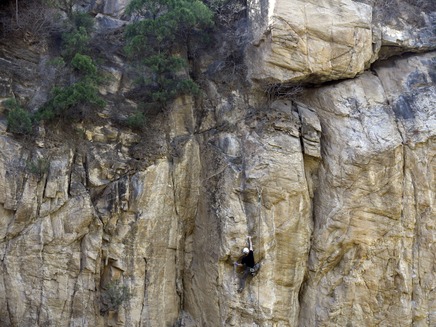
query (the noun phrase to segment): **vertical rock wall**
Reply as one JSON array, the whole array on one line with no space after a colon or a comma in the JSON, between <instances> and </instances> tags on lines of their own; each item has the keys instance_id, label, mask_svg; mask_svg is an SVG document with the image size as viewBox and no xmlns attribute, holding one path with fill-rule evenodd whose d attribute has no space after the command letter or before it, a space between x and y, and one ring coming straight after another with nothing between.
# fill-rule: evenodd
<instances>
[{"instance_id":1,"label":"vertical rock wall","mask_svg":"<svg viewBox=\"0 0 436 327\"><path fill-rule=\"evenodd\" d=\"M45 138L42 132L36 148L7 134L4 114L0 123L0 293L0 326L399 326L432 326L436 325L435 270L436 105L435 72L436 63L434 13L421 11L409 1L399 1L401 19L378 22L370 1L248 1L252 41L244 52L251 86L206 80L203 101L180 97L167 112L151 117L150 130L140 135L110 125L82 126L83 134L70 136L78 142ZM2 57L13 64L5 65L0 75L3 99L13 96L34 103L40 98L36 65L41 55L35 48L20 53L19 47L2 44ZM253 236L256 259L263 265L255 278L249 279L243 292L237 293L239 272L234 266L248 235ZM115 80L101 93L121 97L129 87L118 60L112 69ZM126 1L95 1L90 8L100 14L120 18ZM291 99L282 94L262 93L295 83L316 83ZM211 54L200 69L206 71L215 59ZM421 16L423 23L416 29L409 19ZM22 71L26 69L33 73L23 78ZM408 52L399 58L391 55Z\"/></svg>"},{"instance_id":2,"label":"vertical rock wall","mask_svg":"<svg viewBox=\"0 0 436 327\"><path fill-rule=\"evenodd\" d=\"M319 0L283 1L270 1L268 16L259 18L266 21L266 27L262 30L255 30L253 48L250 54L253 60L248 61L251 79L269 83L283 83L308 79L322 81L353 77L364 70L373 60L371 20L372 16L371 6L349 0L334 1L328 0ZM259 15L254 15L252 20L255 27L258 23Z\"/></svg>"},{"instance_id":3,"label":"vertical rock wall","mask_svg":"<svg viewBox=\"0 0 436 327\"><path fill-rule=\"evenodd\" d=\"M189 305L187 309L201 325L250 325L254 322L266 325L277 323L294 326L298 320L298 293L303 279L310 242L311 220L311 205L304 167L304 162L299 135L299 118L289 105L283 103L280 110L271 114L269 110L249 118L247 122L239 122L236 130L204 135L202 157L205 164L203 182L204 191L196 220L196 228L193 234L194 254L192 261L192 286L188 287ZM239 257L246 241L246 235L252 235L256 251L256 259L263 264L258 276L248 283L244 292L238 295L238 270L232 265Z\"/></svg>"},{"instance_id":4,"label":"vertical rock wall","mask_svg":"<svg viewBox=\"0 0 436 327\"><path fill-rule=\"evenodd\" d=\"M422 292L420 270L428 277L434 278L433 258L434 241L428 239L422 229L433 228L434 218L434 165L435 101L434 83L428 74L432 68L427 65L435 54L397 59L386 75L386 66L381 65L375 68L375 73L366 73L354 80L323 88L307 97L307 105L315 107L319 115L323 131L323 162L319 171L319 186L315 202L314 217L315 221L314 240L309 260L309 275L303 298L302 325L334 326L350 324L364 326L386 324L400 326L420 325L429 327L435 322L430 310L424 316L422 305L434 307L434 299L430 293ZM408 83L419 70L422 79L419 85ZM407 108L400 109L405 98L409 99ZM395 85L386 86L395 80ZM347 91L352 86L353 93ZM434 287L432 282L426 286Z\"/></svg>"}]
</instances>

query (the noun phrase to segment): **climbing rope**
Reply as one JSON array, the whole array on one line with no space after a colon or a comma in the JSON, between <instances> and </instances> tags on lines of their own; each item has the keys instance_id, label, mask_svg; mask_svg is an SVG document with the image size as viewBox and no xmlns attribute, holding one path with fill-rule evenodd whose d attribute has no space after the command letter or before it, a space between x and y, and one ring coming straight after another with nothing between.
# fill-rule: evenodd
<instances>
[{"instance_id":1,"label":"climbing rope","mask_svg":"<svg viewBox=\"0 0 436 327\"><path fill-rule=\"evenodd\" d=\"M263 189L256 185L257 195L258 199L257 200L258 217L257 230L257 238L259 253L258 257L259 261L259 266L257 272L261 268L260 263L260 249L261 241L260 243L261 237L261 226L262 214L261 210L262 204L262 193ZM242 170L242 183L241 188L243 197L247 195L246 190L246 176L245 172L246 172L245 160L244 159ZM257 283L257 318L260 322L260 312L261 314L260 305L260 282L258 278ZM243 146L243 156L245 159L245 146ZM247 136L245 134L243 145L245 145ZM243 209L246 215L247 215L246 209L244 204Z\"/></svg>"},{"instance_id":2,"label":"climbing rope","mask_svg":"<svg viewBox=\"0 0 436 327\"><path fill-rule=\"evenodd\" d=\"M260 260L259 255L260 257L260 250L261 242L260 244L261 236L261 217L262 211L261 213L262 199L262 189L259 190L259 188L257 185L258 203L258 239L257 239L259 251L258 259ZM257 282L258 290L258 309L257 307L258 315L260 315L260 283L258 278ZM262 268L259 266L258 270L259 269ZM258 263L260 266L260 262L258 262Z\"/></svg>"}]
</instances>

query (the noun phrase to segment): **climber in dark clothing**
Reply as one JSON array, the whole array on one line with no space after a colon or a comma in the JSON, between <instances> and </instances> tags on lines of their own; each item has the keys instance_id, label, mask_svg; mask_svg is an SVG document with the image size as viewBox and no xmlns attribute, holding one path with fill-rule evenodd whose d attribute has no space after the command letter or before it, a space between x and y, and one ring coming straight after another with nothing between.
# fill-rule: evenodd
<instances>
[{"instance_id":1,"label":"climber in dark clothing","mask_svg":"<svg viewBox=\"0 0 436 327\"><path fill-rule=\"evenodd\" d=\"M245 282L247 278L251 275L251 276L255 276L260 267L260 263L256 264L254 258L253 248L252 245L251 236L248 236L248 244L249 248L245 247L243 250L243 255L239 260L235 262L235 266L243 266L244 270L240 278L238 292L242 292L245 286Z\"/></svg>"}]
</instances>

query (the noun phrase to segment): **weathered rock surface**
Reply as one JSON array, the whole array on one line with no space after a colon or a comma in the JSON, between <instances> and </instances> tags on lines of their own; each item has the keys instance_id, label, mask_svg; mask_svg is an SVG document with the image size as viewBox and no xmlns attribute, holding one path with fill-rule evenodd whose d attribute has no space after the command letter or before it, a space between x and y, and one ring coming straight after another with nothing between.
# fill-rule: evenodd
<instances>
[{"instance_id":1,"label":"weathered rock surface","mask_svg":"<svg viewBox=\"0 0 436 327\"><path fill-rule=\"evenodd\" d=\"M82 133L77 142L56 139L56 130L46 135L41 129L36 148L6 132L4 114L0 119L0 326L409 326L436 326L436 271L435 267L436 191L436 59L429 12L421 14L428 20L413 34L398 22L375 26L370 4L347 1L275 1L249 2L250 16L263 18L252 22L252 31L258 43L245 54L253 82L282 83L299 80L316 82L319 86L305 89L296 99L272 99L247 88L206 81L203 103L188 97L177 99L167 113L151 117L150 129L140 134L108 124L76 126ZM20 52L20 45L1 44L0 98L14 97L36 105L46 96L46 86L40 84L42 66L48 55L40 47ZM248 281L244 291L237 294L238 276L233 263L239 256L248 234L253 236L255 258L263 264L257 276ZM100 90L103 95L121 98L130 87L121 58L115 57L104 67L114 78ZM95 1L93 10L108 28L119 28L124 2ZM427 54L409 54L370 64L394 43L396 53L427 50ZM410 37L387 38L395 29ZM351 78L322 85L322 81ZM118 308L113 307L117 299L122 301Z\"/></svg>"},{"instance_id":2,"label":"weathered rock surface","mask_svg":"<svg viewBox=\"0 0 436 327\"><path fill-rule=\"evenodd\" d=\"M434 54L409 57L397 60L390 64L381 64L375 68L375 74L367 72L357 79L322 88L306 97L304 102L318 112L323 132L323 161L319 171L319 184L314 209L315 228L309 263L309 275L303 296L303 308L300 323L305 326L344 326L348 324L361 326L384 325L409 326L431 326L436 322L432 312L436 303L431 291L423 291L427 288L434 289L434 239L428 239L428 232L434 236L433 231L421 231L424 225L432 230L435 222L434 193L435 178L434 171L436 121L435 102L436 90L431 76ZM414 82L418 72L420 83Z\"/></svg>"},{"instance_id":3,"label":"weathered rock surface","mask_svg":"<svg viewBox=\"0 0 436 327\"><path fill-rule=\"evenodd\" d=\"M283 83L308 79L320 81L347 78L353 77L364 70L370 63L373 56L372 47L371 14L372 10L370 6L348 0L342 0L338 3L329 0L315 1L285 1L280 0L269 3L268 16L255 15L253 19L266 19L265 30L259 30L254 37L253 61L249 67L252 79L268 83Z\"/></svg>"},{"instance_id":4,"label":"weathered rock surface","mask_svg":"<svg viewBox=\"0 0 436 327\"><path fill-rule=\"evenodd\" d=\"M381 2L342 0L338 1L324 0L295 1L277 0L268 2L250 1L250 14L253 36L253 41L248 53L249 58L248 63L249 75L253 80L262 84L280 83L315 82L352 78L361 73L379 57L387 57L408 51L421 51L435 48L436 35L435 28L436 24L435 15L423 12L418 8L402 2L398 4ZM380 18L380 14L387 11L394 16L393 21Z\"/></svg>"}]
</instances>

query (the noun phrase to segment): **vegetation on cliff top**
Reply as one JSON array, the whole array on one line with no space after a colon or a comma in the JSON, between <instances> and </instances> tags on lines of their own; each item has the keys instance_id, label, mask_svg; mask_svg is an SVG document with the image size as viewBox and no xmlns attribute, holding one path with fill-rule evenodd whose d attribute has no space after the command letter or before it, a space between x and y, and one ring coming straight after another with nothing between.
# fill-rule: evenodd
<instances>
[{"instance_id":1,"label":"vegetation on cliff top","mask_svg":"<svg viewBox=\"0 0 436 327\"><path fill-rule=\"evenodd\" d=\"M69 29L63 33L62 58L68 68L71 79L67 82L53 87L51 97L44 106L42 106L35 116L36 120L68 119L74 121L86 118L88 110L104 106L105 104L98 91L98 87L100 80L97 67L91 56L90 49L90 41L94 23L92 19L89 15L81 13L73 13L70 18Z\"/></svg>"},{"instance_id":2,"label":"vegetation on cliff top","mask_svg":"<svg viewBox=\"0 0 436 327\"><path fill-rule=\"evenodd\" d=\"M207 47L209 34L214 24L214 14L221 21L225 15L225 8L233 8L231 0L212 0L208 1L192 0L132 0L126 8L126 14L131 22L125 28L122 40L127 65L134 76L135 82L127 97L137 103L138 107L134 113L121 115L124 124L134 129L142 129L149 109L161 111L179 95L198 95L201 87L196 83L191 64L197 57L200 49ZM50 17L43 17L49 33L43 35L55 45L60 38L62 47L58 50L58 57L50 59L49 63L57 70L48 99L40 108L33 108L33 112L26 111L24 103L19 109L9 110L9 131L19 134L32 134L32 126L42 121L49 122L61 120L68 122L81 121L92 117L106 104L99 92L102 81L95 43L94 18L86 13L75 11L78 0L32 0L19 7L19 13L10 12L11 16L8 22L18 31L27 32L31 27L26 17L30 15L29 11L36 8L51 13ZM11 9L15 3L11 2Z\"/></svg>"},{"instance_id":3,"label":"vegetation on cliff top","mask_svg":"<svg viewBox=\"0 0 436 327\"><path fill-rule=\"evenodd\" d=\"M126 9L126 13L132 16L133 22L126 28L126 45L125 50L130 60L137 68L137 74L136 83L138 92L137 97L143 104L142 109L146 110L153 107L164 108L167 104L178 96L185 94L195 95L199 93L199 87L193 80L189 74L189 69L187 61L181 54L188 52L192 40L200 38L206 29L213 25L213 13L204 3L198 0L132 0ZM133 117L129 117L134 122Z\"/></svg>"},{"instance_id":4,"label":"vegetation on cliff top","mask_svg":"<svg viewBox=\"0 0 436 327\"><path fill-rule=\"evenodd\" d=\"M189 67L184 55L192 40L201 35L203 30L212 26L213 12L200 0L132 0L126 10L126 14L131 16L131 22L125 31L125 52L136 72L136 84L139 94L140 109L126 120L127 125L134 128L141 128L145 119L145 110L151 107L163 108L178 95L199 93L199 87L189 75ZM13 108L9 108L9 131L19 134L30 134L32 130L32 123L62 119L70 121L82 120L98 108L104 107L105 103L99 94L98 88L101 81L99 70L92 53L93 18L89 15L75 11L76 0L32 0L26 3L11 3L10 16L3 20L13 31L25 34L31 32L31 14L38 11L52 12L50 17L41 16L45 28L50 31L44 37L61 33L62 45L61 56L55 60L57 68L63 72L54 82L49 100L35 113L30 113L16 103ZM54 12L64 12L67 19L61 19L61 14L55 17Z\"/></svg>"}]
</instances>

